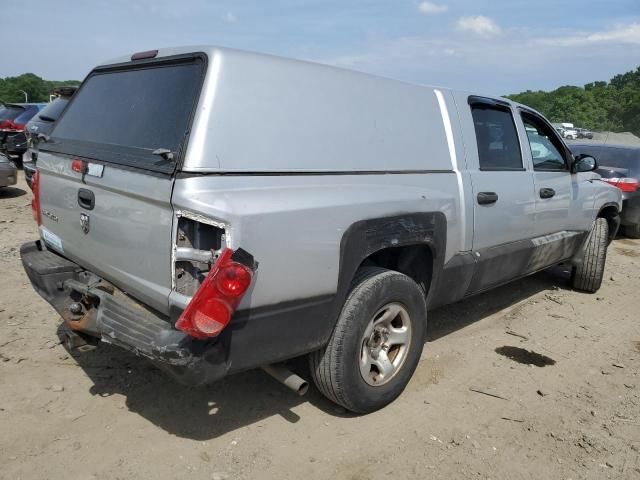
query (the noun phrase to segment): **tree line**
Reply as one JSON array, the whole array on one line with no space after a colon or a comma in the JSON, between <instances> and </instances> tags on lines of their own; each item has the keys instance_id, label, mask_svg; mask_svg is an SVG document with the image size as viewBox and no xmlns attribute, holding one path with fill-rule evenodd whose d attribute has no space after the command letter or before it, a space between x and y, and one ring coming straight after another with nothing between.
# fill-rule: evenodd
<instances>
[{"instance_id":1,"label":"tree line","mask_svg":"<svg viewBox=\"0 0 640 480\"><path fill-rule=\"evenodd\" d=\"M640 66L636 70L614 76L609 82L599 81L588 83L584 87L564 86L550 92L538 91L528 91L506 96L508 98L531 107L541 112L552 122L569 122L578 127L586 128L598 131L631 132L640 137Z\"/></svg>"},{"instance_id":2,"label":"tree line","mask_svg":"<svg viewBox=\"0 0 640 480\"><path fill-rule=\"evenodd\" d=\"M55 87L74 85L80 85L79 81L72 80L62 81L48 81L32 73L27 73L19 76L13 77L0 78L0 102L5 103L21 103L25 101L25 96L23 92L27 92L27 98L29 102L48 102Z\"/></svg>"}]
</instances>

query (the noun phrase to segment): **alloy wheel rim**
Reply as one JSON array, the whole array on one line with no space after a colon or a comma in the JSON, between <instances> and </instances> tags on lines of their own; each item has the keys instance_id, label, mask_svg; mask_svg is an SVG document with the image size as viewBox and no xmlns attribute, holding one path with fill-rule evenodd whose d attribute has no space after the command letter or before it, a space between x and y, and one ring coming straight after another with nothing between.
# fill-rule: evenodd
<instances>
[{"instance_id":1,"label":"alloy wheel rim","mask_svg":"<svg viewBox=\"0 0 640 480\"><path fill-rule=\"evenodd\" d=\"M391 302L380 308L373 316L366 328L362 337L359 365L361 375L367 384L376 387L384 385L390 381L401 369L406 359L411 341L412 332L410 318L408 311L401 303Z\"/></svg>"}]
</instances>

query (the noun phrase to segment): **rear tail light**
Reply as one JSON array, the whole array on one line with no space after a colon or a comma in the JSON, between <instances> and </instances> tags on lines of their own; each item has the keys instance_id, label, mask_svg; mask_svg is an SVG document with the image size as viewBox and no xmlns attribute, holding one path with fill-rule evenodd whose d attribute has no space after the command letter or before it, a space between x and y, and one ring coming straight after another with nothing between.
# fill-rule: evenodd
<instances>
[{"instance_id":1,"label":"rear tail light","mask_svg":"<svg viewBox=\"0 0 640 480\"><path fill-rule=\"evenodd\" d=\"M23 131L25 127L25 124L16 123L10 120L7 120L0 122L0 129L4 130L13 131Z\"/></svg>"},{"instance_id":2,"label":"rear tail light","mask_svg":"<svg viewBox=\"0 0 640 480\"><path fill-rule=\"evenodd\" d=\"M226 327L251 283L256 266L253 257L241 248L235 251L227 248L222 253L217 260L176 323L175 327L198 339L204 339L217 336Z\"/></svg>"},{"instance_id":3,"label":"rear tail light","mask_svg":"<svg viewBox=\"0 0 640 480\"><path fill-rule=\"evenodd\" d=\"M638 189L640 182L637 178L603 178L602 180L618 188L624 192L634 192Z\"/></svg>"},{"instance_id":4,"label":"rear tail light","mask_svg":"<svg viewBox=\"0 0 640 480\"><path fill-rule=\"evenodd\" d=\"M39 227L42 223L42 220L40 204L40 195L39 188L40 175L37 169L32 176L32 193L33 191L32 209L33 217Z\"/></svg>"}]
</instances>

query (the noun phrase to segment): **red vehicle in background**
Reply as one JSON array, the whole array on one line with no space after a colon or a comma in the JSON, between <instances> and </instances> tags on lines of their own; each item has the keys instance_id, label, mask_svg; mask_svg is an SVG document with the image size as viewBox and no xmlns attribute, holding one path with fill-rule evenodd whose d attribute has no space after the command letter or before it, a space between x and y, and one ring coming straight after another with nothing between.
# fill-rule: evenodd
<instances>
[{"instance_id":1,"label":"red vehicle in background","mask_svg":"<svg viewBox=\"0 0 640 480\"><path fill-rule=\"evenodd\" d=\"M20 167L22 163L22 158L21 154L17 154L11 149L8 146L16 135L23 135L27 122L47 105L44 103L15 103L4 105L0 110L0 151Z\"/></svg>"}]
</instances>

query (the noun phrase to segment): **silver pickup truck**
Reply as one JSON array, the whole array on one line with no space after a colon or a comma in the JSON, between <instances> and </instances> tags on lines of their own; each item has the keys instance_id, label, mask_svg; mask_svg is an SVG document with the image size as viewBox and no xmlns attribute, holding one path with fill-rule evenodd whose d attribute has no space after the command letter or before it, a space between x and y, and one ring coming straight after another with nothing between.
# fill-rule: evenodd
<instances>
[{"instance_id":1,"label":"silver pickup truck","mask_svg":"<svg viewBox=\"0 0 640 480\"><path fill-rule=\"evenodd\" d=\"M150 360L185 384L207 384L235 372L261 367L300 390L305 384L282 367L285 360L307 355L314 383L324 395L354 412L370 412L391 402L402 392L418 364L425 339L427 310L467 297L562 262L573 265L572 286L593 293L602 281L607 245L618 229L621 195L617 189L599 180L594 157L572 155L551 125L537 111L504 99L400 82L327 66L214 47L151 50L102 64L89 73L48 138L40 142L33 208L41 239L21 246L22 261L33 286L62 316L70 338L97 339L122 347Z\"/></svg>"}]
</instances>

